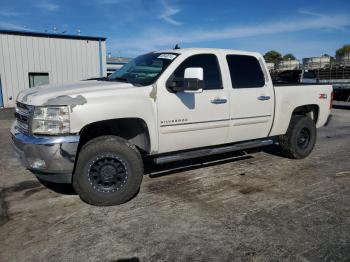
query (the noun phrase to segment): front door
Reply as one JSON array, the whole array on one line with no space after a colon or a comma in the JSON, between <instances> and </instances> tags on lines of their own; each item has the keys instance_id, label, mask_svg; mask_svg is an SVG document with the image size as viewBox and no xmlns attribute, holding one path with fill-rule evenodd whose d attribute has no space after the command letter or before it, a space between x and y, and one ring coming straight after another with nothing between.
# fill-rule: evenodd
<instances>
[{"instance_id":1,"label":"front door","mask_svg":"<svg viewBox=\"0 0 350 262\"><path fill-rule=\"evenodd\" d=\"M168 78L177 77L184 77L184 72L186 68L193 67L198 67L203 68L204 87L202 92L189 93L183 92L179 92L175 93L167 89L163 81L158 88L157 102L158 114L159 148L160 153L207 146L226 143L227 139L229 124L229 104L227 88L224 88L219 63L216 54L200 54L193 55L183 60L180 64L171 74Z\"/></svg>"},{"instance_id":2,"label":"front door","mask_svg":"<svg viewBox=\"0 0 350 262\"><path fill-rule=\"evenodd\" d=\"M258 57L247 55L228 54L226 58L232 85L230 89L230 98L231 102L230 111L232 121L229 136L230 142L242 141L266 137L269 133L273 122L274 104L274 97L273 86L267 72L263 70L263 62L258 60Z\"/></svg>"}]
</instances>

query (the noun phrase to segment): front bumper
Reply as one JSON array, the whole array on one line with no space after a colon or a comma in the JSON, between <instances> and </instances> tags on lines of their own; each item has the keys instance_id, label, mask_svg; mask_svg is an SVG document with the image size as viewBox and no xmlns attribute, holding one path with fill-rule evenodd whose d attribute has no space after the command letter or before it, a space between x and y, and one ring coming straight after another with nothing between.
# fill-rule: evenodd
<instances>
[{"instance_id":1,"label":"front bumper","mask_svg":"<svg viewBox=\"0 0 350 262\"><path fill-rule=\"evenodd\" d=\"M79 140L80 137L76 135L62 136L32 136L21 133L16 129L16 125L14 122L11 128L11 135L14 149L24 166L30 170L38 177L46 181L62 183L70 183L71 181Z\"/></svg>"}]
</instances>

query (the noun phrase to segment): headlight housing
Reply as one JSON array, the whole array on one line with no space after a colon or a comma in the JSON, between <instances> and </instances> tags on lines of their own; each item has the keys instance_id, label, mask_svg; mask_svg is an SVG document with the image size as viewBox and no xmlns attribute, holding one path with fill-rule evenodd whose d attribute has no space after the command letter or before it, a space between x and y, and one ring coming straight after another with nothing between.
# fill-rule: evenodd
<instances>
[{"instance_id":1,"label":"headlight housing","mask_svg":"<svg viewBox=\"0 0 350 262\"><path fill-rule=\"evenodd\" d=\"M34 107L34 113L32 121L32 134L39 134L43 135L44 134L49 135L66 134L70 133L70 123L69 106L52 106L48 107Z\"/></svg>"}]
</instances>

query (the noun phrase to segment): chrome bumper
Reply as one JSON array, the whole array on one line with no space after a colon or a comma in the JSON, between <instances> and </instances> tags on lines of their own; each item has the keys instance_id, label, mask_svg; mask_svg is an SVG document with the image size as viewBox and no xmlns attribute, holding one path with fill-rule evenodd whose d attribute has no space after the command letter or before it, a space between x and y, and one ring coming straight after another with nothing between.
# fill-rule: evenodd
<instances>
[{"instance_id":1,"label":"chrome bumper","mask_svg":"<svg viewBox=\"0 0 350 262\"><path fill-rule=\"evenodd\" d=\"M70 183L74 165L80 136L34 136L28 135L18 132L14 122L11 128L11 135L14 149L24 166L35 173L38 177L48 181Z\"/></svg>"}]
</instances>

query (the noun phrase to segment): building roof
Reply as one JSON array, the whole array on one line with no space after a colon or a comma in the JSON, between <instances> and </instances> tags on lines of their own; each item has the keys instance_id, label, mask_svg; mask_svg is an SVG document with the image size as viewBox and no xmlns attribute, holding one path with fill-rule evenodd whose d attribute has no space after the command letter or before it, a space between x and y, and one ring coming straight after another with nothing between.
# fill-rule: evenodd
<instances>
[{"instance_id":1,"label":"building roof","mask_svg":"<svg viewBox=\"0 0 350 262\"><path fill-rule=\"evenodd\" d=\"M28 31L18 31L12 30L0 29L0 34L18 35L25 36L41 37L52 38L74 39L81 40L89 40L100 41L98 40L105 41L107 37L89 36L74 35L62 34L46 33L42 32Z\"/></svg>"}]
</instances>

